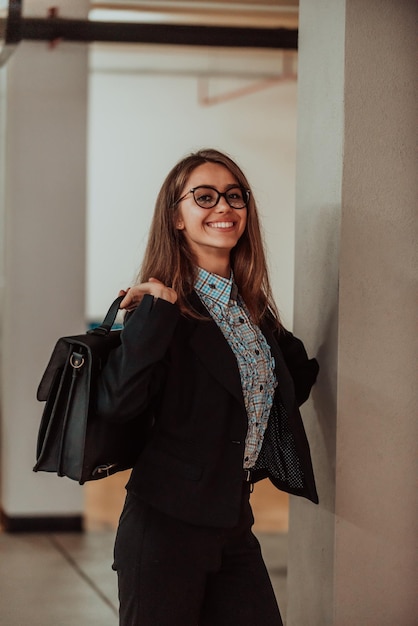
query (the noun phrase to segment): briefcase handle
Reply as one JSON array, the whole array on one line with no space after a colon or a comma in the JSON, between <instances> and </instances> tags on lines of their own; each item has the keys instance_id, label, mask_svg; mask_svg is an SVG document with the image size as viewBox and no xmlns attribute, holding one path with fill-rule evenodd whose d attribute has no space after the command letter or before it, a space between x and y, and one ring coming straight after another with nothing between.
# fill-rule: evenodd
<instances>
[{"instance_id":1,"label":"briefcase handle","mask_svg":"<svg viewBox=\"0 0 418 626\"><path fill-rule=\"evenodd\" d=\"M90 330L89 330L87 334L100 335L104 336L109 334L114 323L119 310L120 304L125 296L124 295L117 297L111 305L101 325Z\"/></svg>"}]
</instances>

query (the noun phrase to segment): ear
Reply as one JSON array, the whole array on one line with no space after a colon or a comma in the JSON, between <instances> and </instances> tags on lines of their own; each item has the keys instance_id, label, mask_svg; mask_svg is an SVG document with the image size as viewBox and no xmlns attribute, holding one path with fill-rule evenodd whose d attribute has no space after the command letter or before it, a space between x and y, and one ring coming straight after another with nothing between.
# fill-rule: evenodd
<instances>
[{"instance_id":1,"label":"ear","mask_svg":"<svg viewBox=\"0 0 418 626\"><path fill-rule=\"evenodd\" d=\"M184 223L182 219L178 219L176 223L176 229L179 230L184 230Z\"/></svg>"}]
</instances>

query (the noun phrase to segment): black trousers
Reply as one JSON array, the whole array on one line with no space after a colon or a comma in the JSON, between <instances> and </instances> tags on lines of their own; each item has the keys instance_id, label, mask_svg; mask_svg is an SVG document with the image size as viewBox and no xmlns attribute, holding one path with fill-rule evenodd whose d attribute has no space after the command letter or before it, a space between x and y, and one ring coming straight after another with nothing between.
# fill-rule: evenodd
<instances>
[{"instance_id":1,"label":"black trousers","mask_svg":"<svg viewBox=\"0 0 418 626\"><path fill-rule=\"evenodd\" d=\"M120 626L282 626L279 609L262 556L259 543L251 530L254 521L249 501L249 488L246 484L243 488L242 508L238 525L232 529L225 529L194 526L167 516L144 503L131 494L127 495L116 538L114 568L118 575L120 610Z\"/></svg>"}]
</instances>

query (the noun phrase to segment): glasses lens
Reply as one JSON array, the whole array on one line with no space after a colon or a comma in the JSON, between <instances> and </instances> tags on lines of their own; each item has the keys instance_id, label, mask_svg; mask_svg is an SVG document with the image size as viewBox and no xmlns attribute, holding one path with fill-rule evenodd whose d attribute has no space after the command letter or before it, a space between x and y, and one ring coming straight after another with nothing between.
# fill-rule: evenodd
<instances>
[{"instance_id":1,"label":"glasses lens","mask_svg":"<svg viewBox=\"0 0 418 626\"><path fill-rule=\"evenodd\" d=\"M205 208L211 208L215 206L218 199L218 195L217 191L209 187L200 186L196 188L193 193L194 199L198 206Z\"/></svg>"},{"instance_id":2,"label":"glasses lens","mask_svg":"<svg viewBox=\"0 0 418 626\"><path fill-rule=\"evenodd\" d=\"M245 190L240 187L236 187L229 189L226 193L226 198L228 203L231 207L239 209L244 207L247 203L247 194L246 190Z\"/></svg>"}]
</instances>

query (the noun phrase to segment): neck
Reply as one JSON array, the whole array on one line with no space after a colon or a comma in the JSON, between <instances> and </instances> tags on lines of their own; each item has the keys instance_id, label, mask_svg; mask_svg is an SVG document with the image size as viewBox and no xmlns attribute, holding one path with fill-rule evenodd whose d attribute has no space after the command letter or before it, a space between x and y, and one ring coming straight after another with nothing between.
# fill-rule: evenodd
<instances>
[{"instance_id":1,"label":"neck","mask_svg":"<svg viewBox=\"0 0 418 626\"><path fill-rule=\"evenodd\" d=\"M199 261L198 264L199 267L211 273L213 273L225 278L230 278L231 270L230 264L208 263L203 262Z\"/></svg>"},{"instance_id":2,"label":"neck","mask_svg":"<svg viewBox=\"0 0 418 626\"><path fill-rule=\"evenodd\" d=\"M203 269L209 272L216 274L225 278L229 278L231 273L230 257L228 252L228 255L205 255L204 258L201 254L197 259L197 265Z\"/></svg>"}]
</instances>

